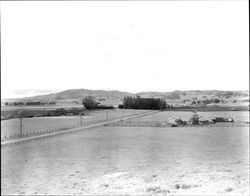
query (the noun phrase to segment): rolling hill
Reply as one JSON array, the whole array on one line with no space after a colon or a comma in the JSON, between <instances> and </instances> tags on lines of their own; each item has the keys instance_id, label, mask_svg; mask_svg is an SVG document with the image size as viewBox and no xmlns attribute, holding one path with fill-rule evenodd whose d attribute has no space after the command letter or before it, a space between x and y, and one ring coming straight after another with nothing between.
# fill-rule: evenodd
<instances>
[{"instance_id":1,"label":"rolling hill","mask_svg":"<svg viewBox=\"0 0 250 196\"><path fill-rule=\"evenodd\" d=\"M103 97L104 98L111 98L120 99L124 97L125 96L133 96L134 94L126 92L116 91L95 90L82 89L69 89L71 90L66 90L61 92L35 96L22 98L6 99L3 100L6 101L17 101L36 100L44 101L47 100L53 100L55 101L69 99L79 99L83 98L87 96L93 96L99 98Z\"/></svg>"},{"instance_id":2,"label":"rolling hill","mask_svg":"<svg viewBox=\"0 0 250 196\"><path fill-rule=\"evenodd\" d=\"M173 100L193 98L211 97L226 98L224 99L232 98L245 97L249 97L249 91L230 91L208 90L196 90L184 91L160 92L146 92L134 93L124 92L116 90L109 91L105 90L98 90L78 89L69 89L71 90L66 90L61 92L35 96L22 98L8 99L4 99L0 101L20 101L35 100L46 101L51 100L55 101L66 100L74 100L81 99L85 97L90 95L96 97L96 98L117 99L121 99L125 96L138 96L150 98L161 98Z\"/></svg>"}]
</instances>

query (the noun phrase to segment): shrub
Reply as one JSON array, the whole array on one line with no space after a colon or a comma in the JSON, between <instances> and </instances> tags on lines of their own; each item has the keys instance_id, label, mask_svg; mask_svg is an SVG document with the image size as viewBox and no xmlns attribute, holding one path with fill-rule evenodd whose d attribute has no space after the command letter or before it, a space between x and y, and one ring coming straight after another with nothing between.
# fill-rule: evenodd
<instances>
[{"instance_id":1,"label":"shrub","mask_svg":"<svg viewBox=\"0 0 250 196\"><path fill-rule=\"evenodd\" d=\"M67 114L67 110L63 109L65 108L60 108L58 109L57 109L53 112L57 115L66 115ZM51 111L51 113L52 113L52 112Z\"/></svg>"},{"instance_id":2,"label":"shrub","mask_svg":"<svg viewBox=\"0 0 250 196\"><path fill-rule=\"evenodd\" d=\"M40 113L39 114L35 114L34 117L42 117L44 115Z\"/></svg>"},{"instance_id":3,"label":"shrub","mask_svg":"<svg viewBox=\"0 0 250 196\"><path fill-rule=\"evenodd\" d=\"M113 106L99 105L95 108L98 109L114 109L114 107Z\"/></svg>"},{"instance_id":4,"label":"shrub","mask_svg":"<svg viewBox=\"0 0 250 196\"><path fill-rule=\"evenodd\" d=\"M83 108L74 108L76 107L70 109L67 111L73 114L73 115L77 115L84 114L84 112Z\"/></svg>"},{"instance_id":5,"label":"shrub","mask_svg":"<svg viewBox=\"0 0 250 196\"><path fill-rule=\"evenodd\" d=\"M27 100L26 105L43 105L44 103L40 101L28 101ZM20 103L17 103L17 105L20 105Z\"/></svg>"},{"instance_id":6,"label":"shrub","mask_svg":"<svg viewBox=\"0 0 250 196\"><path fill-rule=\"evenodd\" d=\"M35 116L31 114L28 114L24 116L27 118L33 118Z\"/></svg>"},{"instance_id":7,"label":"shrub","mask_svg":"<svg viewBox=\"0 0 250 196\"><path fill-rule=\"evenodd\" d=\"M8 114L6 119L12 119L13 117L13 115L12 114Z\"/></svg>"}]
</instances>

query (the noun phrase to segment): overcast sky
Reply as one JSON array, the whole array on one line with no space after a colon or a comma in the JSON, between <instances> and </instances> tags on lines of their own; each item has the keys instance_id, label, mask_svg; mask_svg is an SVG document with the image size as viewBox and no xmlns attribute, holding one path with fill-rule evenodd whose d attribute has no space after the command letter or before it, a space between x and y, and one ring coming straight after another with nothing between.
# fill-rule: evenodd
<instances>
[{"instance_id":1,"label":"overcast sky","mask_svg":"<svg viewBox=\"0 0 250 196\"><path fill-rule=\"evenodd\" d=\"M34 93L34 89L40 89L39 93L57 90L82 88L91 89L118 90L131 92L150 91L195 90L211 89L226 90L248 90L249 72L249 46L248 1L236 1L148 1L144 2L140 1L131 2L127 1L109 2L71 1L49 2L45 1L23 2L1 2L1 88L2 98L20 97L23 90L30 89Z\"/></svg>"}]
</instances>

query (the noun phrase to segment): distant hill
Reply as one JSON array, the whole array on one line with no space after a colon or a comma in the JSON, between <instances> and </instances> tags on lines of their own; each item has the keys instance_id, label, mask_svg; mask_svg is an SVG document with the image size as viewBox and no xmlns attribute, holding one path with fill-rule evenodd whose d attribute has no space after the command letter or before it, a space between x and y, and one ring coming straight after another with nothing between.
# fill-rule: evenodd
<instances>
[{"instance_id":1,"label":"distant hill","mask_svg":"<svg viewBox=\"0 0 250 196\"><path fill-rule=\"evenodd\" d=\"M8 99L1 100L4 101L17 101L36 100L45 101L51 100L56 101L70 99L81 99L85 97L90 95L96 97L96 98L117 99L121 99L125 96L138 96L150 98L161 98L174 100L177 99L185 99L195 97L199 98L206 97L213 97L226 98L247 97L249 96L249 91L230 91L208 90L197 90L183 91L161 92L142 92L134 94L132 93L125 92L114 90L111 91L101 90L75 89L69 89L71 90L66 90L61 92L42 95L22 98Z\"/></svg>"},{"instance_id":2,"label":"distant hill","mask_svg":"<svg viewBox=\"0 0 250 196\"><path fill-rule=\"evenodd\" d=\"M138 95L142 97L146 97L153 98L157 97L167 99L175 99L190 98L195 97L199 98L206 97L215 97L224 98L243 97L247 97L249 96L249 92L247 91L228 91L210 90L195 90L185 91L175 90L177 91L167 92L143 92L135 94Z\"/></svg>"},{"instance_id":3,"label":"distant hill","mask_svg":"<svg viewBox=\"0 0 250 196\"><path fill-rule=\"evenodd\" d=\"M48 100L55 100L53 101L68 99L79 99L83 98L87 96L92 96L100 98L102 97L107 98L111 98L120 99L124 97L125 96L133 96L134 94L126 92L116 91L117 90L112 91L98 90L78 89L69 89L71 90L66 90L61 92L48 94L46 95L41 95L29 97L22 98L8 99L3 100L6 101L16 101L35 100L41 100L39 101Z\"/></svg>"}]
</instances>

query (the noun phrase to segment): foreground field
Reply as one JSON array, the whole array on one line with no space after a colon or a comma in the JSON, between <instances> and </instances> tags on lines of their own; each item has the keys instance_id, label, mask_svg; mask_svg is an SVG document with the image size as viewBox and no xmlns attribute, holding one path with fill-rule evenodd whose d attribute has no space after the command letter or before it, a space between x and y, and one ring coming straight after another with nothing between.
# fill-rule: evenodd
<instances>
[{"instance_id":1,"label":"foreground field","mask_svg":"<svg viewBox=\"0 0 250 196\"><path fill-rule=\"evenodd\" d=\"M69 195L75 194L88 195L92 194L113 195L121 194L134 195L173 195L202 194L213 195L217 194L232 195L249 195L249 130L245 127L215 127L163 128L99 127L57 137L48 138L43 140L32 141L1 149L1 176L2 182L1 186L3 195L25 194L30 195L58 194Z\"/></svg>"},{"instance_id":2,"label":"foreground field","mask_svg":"<svg viewBox=\"0 0 250 196\"><path fill-rule=\"evenodd\" d=\"M23 134L29 133L42 132L53 129L57 130L64 129L71 127L77 127L81 125L80 116L60 116L58 117L45 117L23 118L22 121L22 126ZM121 119L124 117L147 112L147 110L120 110L102 110L90 112L88 115L82 116L82 125L89 125L101 122L108 120L120 118ZM11 119L7 120L1 121L1 139L6 137L7 138L12 135L16 135L19 134L20 128L20 119Z\"/></svg>"}]
</instances>

